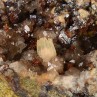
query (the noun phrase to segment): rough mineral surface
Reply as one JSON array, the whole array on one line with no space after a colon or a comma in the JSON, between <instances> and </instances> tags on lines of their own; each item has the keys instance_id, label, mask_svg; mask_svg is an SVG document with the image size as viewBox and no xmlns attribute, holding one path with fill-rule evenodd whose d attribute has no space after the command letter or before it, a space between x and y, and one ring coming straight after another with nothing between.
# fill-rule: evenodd
<instances>
[{"instance_id":1,"label":"rough mineral surface","mask_svg":"<svg viewBox=\"0 0 97 97\"><path fill-rule=\"evenodd\" d=\"M11 87L9 87L8 83L5 78L5 77L0 74L0 97L20 97L18 96L12 91Z\"/></svg>"},{"instance_id":2,"label":"rough mineral surface","mask_svg":"<svg viewBox=\"0 0 97 97\"><path fill-rule=\"evenodd\" d=\"M97 0L0 0L0 97L97 97Z\"/></svg>"}]
</instances>

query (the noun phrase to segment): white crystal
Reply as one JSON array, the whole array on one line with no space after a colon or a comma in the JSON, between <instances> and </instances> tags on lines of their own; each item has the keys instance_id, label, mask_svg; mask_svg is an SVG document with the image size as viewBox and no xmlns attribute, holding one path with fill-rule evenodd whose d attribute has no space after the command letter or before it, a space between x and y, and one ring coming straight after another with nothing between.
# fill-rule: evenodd
<instances>
[{"instance_id":1,"label":"white crystal","mask_svg":"<svg viewBox=\"0 0 97 97\"><path fill-rule=\"evenodd\" d=\"M83 63L84 62L79 63L79 67L80 67L84 64Z\"/></svg>"},{"instance_id":2,"label":"white crystal","mask_svg":"<svg viewBox=\"0 0 97 97\"><path fill-rule=\"evenodd\" d=\"M69 44L71 42L71 38L68 38L66 34L65 35L64 31L62 31L59 36L59 38L63 40L65 43L65 44Z\"/></svg>"},{"instance_id":3,"label":"white crystal","mask_svg":"<svg viewBox=\"0 0 97 97\"><path fill-rule=\"evenodd\" d=\"M46 36L47 36L47 32L45 31L43 31L43 35Z\"/></svg>"},{"instance_id":4,"label":"white crystal","mask_svg":"<svg viewBox=\"0 0 97 97\"><path fill-rule=\"evenodd\" d=\"M75 63L75 60L71 60L68 62Z\"/></svg>"},{"instance_id":5,"label":"white crystal","mask_svg":"<svg viewBox=\"0 0 97 97\"><path fill-rule=\"evenodd\" d=\"M26 33L30 31L30 28L26 25L25 24L24 29Z\"/></svg>"}]
</instances>

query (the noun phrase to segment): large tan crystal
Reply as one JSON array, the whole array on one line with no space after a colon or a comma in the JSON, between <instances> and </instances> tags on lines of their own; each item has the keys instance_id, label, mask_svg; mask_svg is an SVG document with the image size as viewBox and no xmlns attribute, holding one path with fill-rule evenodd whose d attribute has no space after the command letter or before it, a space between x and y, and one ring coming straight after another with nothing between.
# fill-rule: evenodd
<instances>
[{"instance_id":1,"label":"large tan crystal","mask_svg":"<svg viewBox=\"0 0 97 97\"><path fill-rule=\"evenodd\" d=\"M88 3L90 3L90 0L76 0L76 4L79 6L83 6Z\"/></svg>"},{"instance_id":2,"label":"large tan crystal","mask_svg":"<svg viewBox=\"0 0 97 97\"><path fill-rule=\"evenodd\" d=\"M56 56L56 52L53 42L54 41L50 38L46 39L48 38L42 37L44 38L39 38L41 39L37 40L37 51L38 55L42 58L44 62L48 62L49 61Z\"/></svg>"},{"instance_id":3,"label":"large tan crystal","mask_svg":"<svg viewBox=\"0 0 97 97\"><path fill-rule=\"evenodd\" d=\"M79 9L78 11L80 15L80 17L81 19L86 18L89 16L89 12L83 9Z\"/></svg>"},{"instance_id":4,"label":"large tan crystal","mask_svg":"<svg viewBox=\"0 0 97 97\"><path fill-rule=\"evenodd\" d=\"M3 1L1 0L0 1L0 9L4 9L5 8L4 5Z\"/></svg>"}]
</instances>

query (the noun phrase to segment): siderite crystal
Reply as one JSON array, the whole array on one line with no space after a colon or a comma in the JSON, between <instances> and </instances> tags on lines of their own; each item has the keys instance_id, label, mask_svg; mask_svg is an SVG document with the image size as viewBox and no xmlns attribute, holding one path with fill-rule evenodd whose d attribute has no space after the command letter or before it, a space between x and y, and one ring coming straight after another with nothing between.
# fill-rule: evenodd
<instances>
[{"instance_id":1,"label":"siderite crystal","mask_svg":"<svg viewBox=\"0 0 97 97\"><path fill-rule=\"evenodd\" d=\"M3 50L3 51L6 55L8 59L11 59L15 57L15 55L16 55L22 52L22 51L26 46L24 42L24 40L19 34L12 30L8 31L10 32L5 32L4 30L0 30L0 37L1 35L0 41L0 45Z\"/></svg>"}]
</instances>

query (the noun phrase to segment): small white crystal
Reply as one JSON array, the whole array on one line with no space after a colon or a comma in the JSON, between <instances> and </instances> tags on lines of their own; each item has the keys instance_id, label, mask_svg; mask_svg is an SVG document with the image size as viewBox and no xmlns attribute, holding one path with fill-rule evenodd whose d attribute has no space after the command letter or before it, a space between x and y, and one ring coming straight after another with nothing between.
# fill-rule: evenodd
<instances>
[{"instance_id":1,"label":"small white crystal","mask_svg":"<svg viewBox=\"0 0 97 97\"><path fill-rule=\"evenodd\" d=\"M15 45L15 43L13 42L10 43L13 45Z\"/></svg>"},{"instance_id":2,"label":"small white crystal","mask_svg":"<svg viewBox=\"0 0 97 97\"><path fill-rule=\"evenodd\" d=\"M49 71L53 69L54 69L54 71L57 66L56 65L49 62L48 61L48 66L47 71Z\"/></svg>"},{"instance_id":3,"label":"small white crystal","mask_svg":"<svg viewBox=\"0 0 97 97\"><path fill-rule=\"evenodd\" d=\"M65 35L64 31L62 31L59 36L59 39L61 39L66 43L64 44L69 44L71 42L71 38L68 38L66 34Z\"/></svg>"},{"instance_id":4,"label":"small white crystal","mask_svg":"<svg viewBox=\"0 0 97 97\"><path fill-rule=\"evenodd\" d=\"M32 56L30 55L32 54L28 54L28 57Z\"/></svg>"},{"instance_id":5,"label":"small white crystal","mask_svg":"<svg viewBox=\"0 0 97 97\"><path fill-rule=\"evenodd\" d=\"M69 14L66 14L65 17L68 18L69 16Z\"/></svg>"},{"instance_id":6,"label":"small white crystal","mask_svg":"<svg viewBox=\"0 0 97 97\"><path fill-rule=\"evenodd\" d=\"M45 31L43 31L43 35L46 36L47 36L47 32Z\"/></svg>"},{"instance_id":7,"label":"small white crystal","mask_svg":"<svg viewBox=\"0 0 97 97\"><path fill-rule=\"evenodd\" d=\"M68 62L75 63L75 60L71 60Z\"/></svg>"},{"instance_id":8,"label":"small white crystal","mask_svg":"<svg viewBox=\"0 0 97 97\"><path fill-rule=\"evenodd\" d=\"M84 62L79 63L79 67L80 67L84 64L83 63Z\"/></svg>"},{"instance_id":9,"label":"small white crystal","mask_svg":"<svg viewBox=\"0 0 97 97\"><path fill-rule=\"evenodd\" d=\"M25 24L24 29L26 33L30 31L30 28L26 25Z\"/></svg>"},{"instance_id":10,"label":"small white crystal","mask_svg":"<svg viewBox=\"0 0 97 97\"><path fill-rule=\"evenodd\" d=\"M31 34L31 37L33 37L33 34Z\"/></svg>"},{"instance_id":11,"label":"small white crystal","mask_svg":"<svg viewBox=\"0 0 97 97\"><path fill-rule=\"evenodd\" d=\"M0 62L4 61L2 60L4 59L0 57Z\"/></svg>"}]
</instances>

